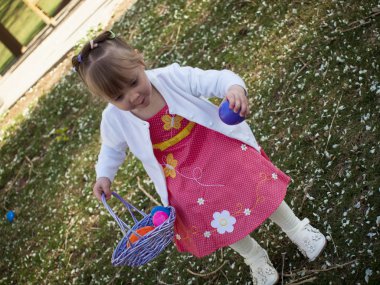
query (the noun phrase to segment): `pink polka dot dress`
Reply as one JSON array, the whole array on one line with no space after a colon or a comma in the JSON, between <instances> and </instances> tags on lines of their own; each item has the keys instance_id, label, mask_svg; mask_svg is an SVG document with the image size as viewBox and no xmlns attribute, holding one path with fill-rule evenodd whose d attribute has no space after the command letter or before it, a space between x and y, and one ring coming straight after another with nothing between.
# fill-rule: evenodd
<instances>
[{"instance_id":1,"label":"pink polka dot dress","mask_svg":"<svg viewBox=\"0 0 380 285\"><path fill-rule=\"evenodd\" d=\"M206 256L218 249L236 242L249 234L267 219L278 207L284 198L291 178L273 165L262 149L260 153L255 149L239 141L192 122L180 116L170 114L166 105L162 110L148 120L150 124L150 133L155 155L158 161L162 165L166 179L169 197L169 204L175 208L177 215L174 227L176 248L181 252L189 252L198 257Z\"/></svg>"}]
</instances>

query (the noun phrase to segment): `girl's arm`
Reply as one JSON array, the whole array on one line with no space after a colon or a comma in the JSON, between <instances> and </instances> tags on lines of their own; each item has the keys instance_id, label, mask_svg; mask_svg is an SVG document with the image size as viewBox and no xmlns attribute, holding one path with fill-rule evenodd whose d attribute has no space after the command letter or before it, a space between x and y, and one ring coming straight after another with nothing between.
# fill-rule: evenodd
<instances>
[{"instance_id":1,"label":"girl's arm","mask_svg":"<svg viewBox=\"0 0 380 285\"><path fill-rule=\"evenodd\" d=\"M115 149L108 146L103 143L100 152L98 156L98 160L95 169L96 169L97 179L101 177L106 177L112 182L121 164L124 162L126 155L125 151L120 151Z\"/></svg>"},{"instance_id":2,"label":"girl's arm","mask_svg":"<svg viewBox=\"0 0 380 285\"><path fill-rule=\"evenodd\" d=\"M111 198L111 185L121 164L125 161L127 144L120 136L117 128L118 124L117 123L118 119L114 115L115 113L107 107L103 113L101 125L101 133L102 143L97 162L95 167L97 179L93 189L94 195L101 201L101 194L105 193L107 199Z\"/></svg>"},{"instance_id":3,"label":"girl's arm","mask_svg":"<svg viewBox=\"0 0 380 285\"><path fill-rule=\"evenodd\" d=\"M125 151L119 151L104 144L102 144L97 163L95 168L97 177L96 182L93 188L93 193L100 202L102 193L104 193L107 200L111 197L111 185L114 178L120 166L123 162L126 156Z\"/></svg>"},{"instance_id":4,"label":"girl's arm","mask_svg":"<svg viewBox=\"0 0 380 285\"><path fill-rule=\"evenodd\" d=\"M247 94L246 87L244 82L238 75L233 72L229 70L204 70L187 66L181 67L176 63L172 65L172 72L173 78L178 86L184 88L193 95L197 97L203 96L208 98L215 97L224 98L228 91L228 89L234 85L237 85L243 88Z\"/></svg>"},{"instance_id":5,"label":"girl's arm","mask_svg":"<svg viewBox=\"0 0 380 285\"><path fill-rule=\"evenodd\" d=\"M186 89L186 91L194 96L198 97L202 96L208 98L214 97L225 98L229 101L231 110L233 108L235 112L240 111L240 116L246 116L248 113L249 107L248 109L247 89L243 80L235 73L229 70L204 70L187 66L182 67L177 64L172 64L174 77L176 83Z\"/></svg>"}]
</instances>

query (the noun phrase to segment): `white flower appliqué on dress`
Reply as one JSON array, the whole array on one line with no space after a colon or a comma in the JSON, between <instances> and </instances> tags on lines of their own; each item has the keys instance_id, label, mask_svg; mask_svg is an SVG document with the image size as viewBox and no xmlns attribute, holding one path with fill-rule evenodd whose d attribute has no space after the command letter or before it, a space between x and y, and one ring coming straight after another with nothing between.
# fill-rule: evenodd
<instances>
[{"instance_id":1,"label":"white flower appliqu\u00e9 on dress","mask_svg":"<svg viewBox=\"0 0 380 285\"><path fill-rule=\"evenodd\" d=\"M276 173L272 173L272 177L275 181L276 179L277 181L278 177Z\"/></svg>"},{"instance_id":2,"label":"white flower appliqu\u00e9 on dress","mask_svg":"<svg viewBox=\"0 0 380 285\"><path fill-rule=\"evenodd\" d=\"M231 216L229 211L225 210L221 211L223 212L215 212L213 215L214 220L211 222L211 226L217 229L218 234L223 234L227 231L229 233L230 233L234 230L234 226L232 226L236 223L236 219L232 216Z\"/></svg>"},{"instance_id":3,"label":"white flower appliqu\u00e9 on dress","mask_svg":"<svg viewBox=\"0 0 380 285\"><path fill-rule=\"evenodd\" d=\"M249 216L251 214L251 210L248 208L247 207L244 211L245 216Z\"/></svg>"}]
</instances>

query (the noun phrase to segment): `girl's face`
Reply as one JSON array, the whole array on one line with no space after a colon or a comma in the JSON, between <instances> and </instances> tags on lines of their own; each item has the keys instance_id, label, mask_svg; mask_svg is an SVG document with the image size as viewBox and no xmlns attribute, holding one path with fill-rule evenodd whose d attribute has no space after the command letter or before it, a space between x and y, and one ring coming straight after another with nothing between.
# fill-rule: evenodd
<instances>
[{"instance_id":1,"label":"girl's face","mask_svg":"<svg viewBox=\"0 0 380 285\"><path fill-rule=\"evenodd\" d=\"M131 70L131 80L128 82L123 95L113 99L107 99L107 101L114 105L118 108L125 111L138 111L145 108L149 105L151 101L152 91L152 86L149 80L144 71L144 66L141 65Z\"/></svg>"}]
</instances>

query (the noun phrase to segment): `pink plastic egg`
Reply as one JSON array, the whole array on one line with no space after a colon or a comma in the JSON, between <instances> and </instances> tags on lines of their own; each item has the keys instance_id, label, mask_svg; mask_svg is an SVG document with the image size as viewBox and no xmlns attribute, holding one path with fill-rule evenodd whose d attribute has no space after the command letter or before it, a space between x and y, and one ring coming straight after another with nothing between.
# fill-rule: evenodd
<instances>
[{"instance_id":1,"label":"pink plastic egg","mask_svg":"<svg viewBox=\"0 0 380 285\"><path fill-rule=\"evenodd\" d=\"M168 214L162 211L158 211L155 213L154 214L152 219L154 226L158 227L156 226L158 226L165 222L165 220L167 220L169 216L168 215Z\"/></svg>"}]
</instances>

